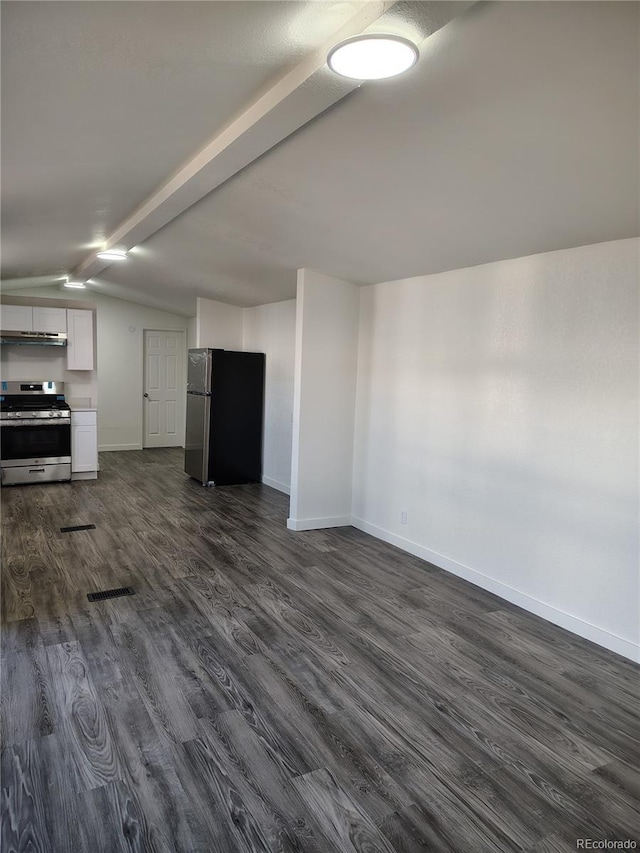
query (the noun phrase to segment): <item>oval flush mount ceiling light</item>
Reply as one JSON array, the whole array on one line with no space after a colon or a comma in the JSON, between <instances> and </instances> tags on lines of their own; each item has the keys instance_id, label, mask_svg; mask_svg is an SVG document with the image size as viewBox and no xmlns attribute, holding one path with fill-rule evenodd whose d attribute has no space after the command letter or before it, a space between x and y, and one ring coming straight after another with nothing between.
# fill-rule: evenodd
<instances>
[{"instance_id":1,"label":"oval flush mount ceiling light","mask_svg":"<svg viewBox=\"0 0 640 853\"><path fill-rule=\"evenodd\" d=\"M419 55L417 47L409 40L394 34L364 34L347 39L332 48L327 56L327 63L334 72L342 76L359 80L378 80L398 75L408 70L417 62Z\"/></svg>"},{"instance_id":2,"label":"oval flush mount ceiling light","mask_svg":"<svg viewBox=\"0 0 640 853\"><path fill-rule=\"evenodd\" d=\"M117 248L111 248L96 253L96 257L104 260L115 261L123 261L127 259L127 252L125 249Z\"/></svg>"}]
</instances>

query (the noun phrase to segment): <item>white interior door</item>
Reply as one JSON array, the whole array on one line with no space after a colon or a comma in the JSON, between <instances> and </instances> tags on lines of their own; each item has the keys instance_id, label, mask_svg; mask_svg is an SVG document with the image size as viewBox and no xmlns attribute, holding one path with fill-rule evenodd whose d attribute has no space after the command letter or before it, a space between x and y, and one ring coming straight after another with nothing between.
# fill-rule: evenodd
<instances>
[{"instance_id":1,"label":"white interior door","mask_svg":"<svg viewBox=\"0 0 640 853\"><path fill-rule=\"evenodd\" d=\"M184 364L183 331L166 331L144 330L144 447L159 447L182 446L184 383L183 376Z\"/></svg>"}]
</instances>

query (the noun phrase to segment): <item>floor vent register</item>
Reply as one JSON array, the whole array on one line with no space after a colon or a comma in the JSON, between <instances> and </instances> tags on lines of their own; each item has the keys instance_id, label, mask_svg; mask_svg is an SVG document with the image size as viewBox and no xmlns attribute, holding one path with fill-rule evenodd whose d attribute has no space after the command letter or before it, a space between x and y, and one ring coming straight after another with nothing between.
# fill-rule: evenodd
<instances>
[{"instance_id":1,"label":"floor vent register","mask_svg":"<svg viewBox=\"0 0 640 853\"><path fill-rule=\"evenodd\" d=\"M87 594L87 597L90 602L101 601L128 595L134 595L136 591L131 587L122 587L124 588L119 588L101 591Z\"/></svg>"}]
</instances>

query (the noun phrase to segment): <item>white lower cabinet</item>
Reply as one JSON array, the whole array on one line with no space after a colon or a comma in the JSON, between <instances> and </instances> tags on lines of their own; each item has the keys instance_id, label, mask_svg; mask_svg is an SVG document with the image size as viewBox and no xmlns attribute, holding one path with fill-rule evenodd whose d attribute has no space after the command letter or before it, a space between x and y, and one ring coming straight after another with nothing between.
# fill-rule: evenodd
<instances>
[{"instance_id":1,"label":"white lower cabinet","mask_svg":"<svg viewBox=\"0 0 640 853\"><path fill-rule=\"evenodd\" d=\"M98 469L97 426L97 413L87 411L71 412L71 473L96 473Z\"/></svg>"}]
</instances>

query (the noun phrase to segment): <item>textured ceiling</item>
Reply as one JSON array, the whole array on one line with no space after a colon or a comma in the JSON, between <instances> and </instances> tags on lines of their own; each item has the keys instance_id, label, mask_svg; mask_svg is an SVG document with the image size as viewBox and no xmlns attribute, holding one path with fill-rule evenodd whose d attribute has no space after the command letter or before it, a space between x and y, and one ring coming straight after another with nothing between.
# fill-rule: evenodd
<instances>
[{"instance_id":1,"label":"textured ceiling","mask_svg":"<svg viewBox=\"0 0 640 853\"><path fill-rule=\"evenodd\" d=\"M196 294L246 306L293 297L296 267L306 266L364 283L400 278L638 234L639 4L622 2L520 3L478 3L422 43L420 64L405 77L357 89L137 246L126 265L113 265L96 277L95 289L193 314ZM298 61L289 39L274 36L267 54L247 70L246 88L219 77L208 94L203 80L184 119L179 96L162 99L162 50L142 75L155 96L144 113L142 157L126 123L93 109L101 133L86 114L96 93L61 106L54 93L43 96L34 82L44 69L27 73L28 61L11 44L8 70L21 63L27 80L34 78L26 100L39 111L64 109L66 126L76 124L71 157L64 154L58 118L52 117L53 138L28 139L35 125L27 106L13 106L22 119L9 133L10 176L5 172L3 241L9 251L5 262L10 275L46 272L63 263L63 250L83 256L74 210L80 205L86 225L95 214L88 195L114 194L108 205L110 227L124 215L216 127L192 107L214 100L219 116L248 95L262 73L271 74L281 51ZM315 11L299 3L229 4L257 7L269 23L291 34L294 19ZM390 10L398 27L424 34L425 19L439 4L401 3ZM102 170L94 175L81 152L88 138L101 147ZM126 151L126 181L109 162L110 144ZM226 47L228 63L238 62L246 34L240 29ZM3 107L6 86L10 105L18 100L15 74L6 73L3 54ZM169 140L156 157L153 139L164 125ZM133 59L125 79L136 89L140 72ZM44 157L61 164L56 168L28 167ZM200 40L201 57L191 56L194 68L210 60ZM88 18L95 3L73 3ZM157 7L223 6L168 2ZM7 3L2 6L60 6L53 4ZM20 255L11 261L13 239ZM107 70L94 74L96 87ZM334 22L324 20L322 37ZM38 238L26 252L29 234ZM328 4L317 3L316 18ZM7 115L3 108L3 149ZM152 3L107 5L157 6ZM3 36L8 32L3 8ZM129 124L136 110L129 104Z\"/></svg>"}]
</instances>

